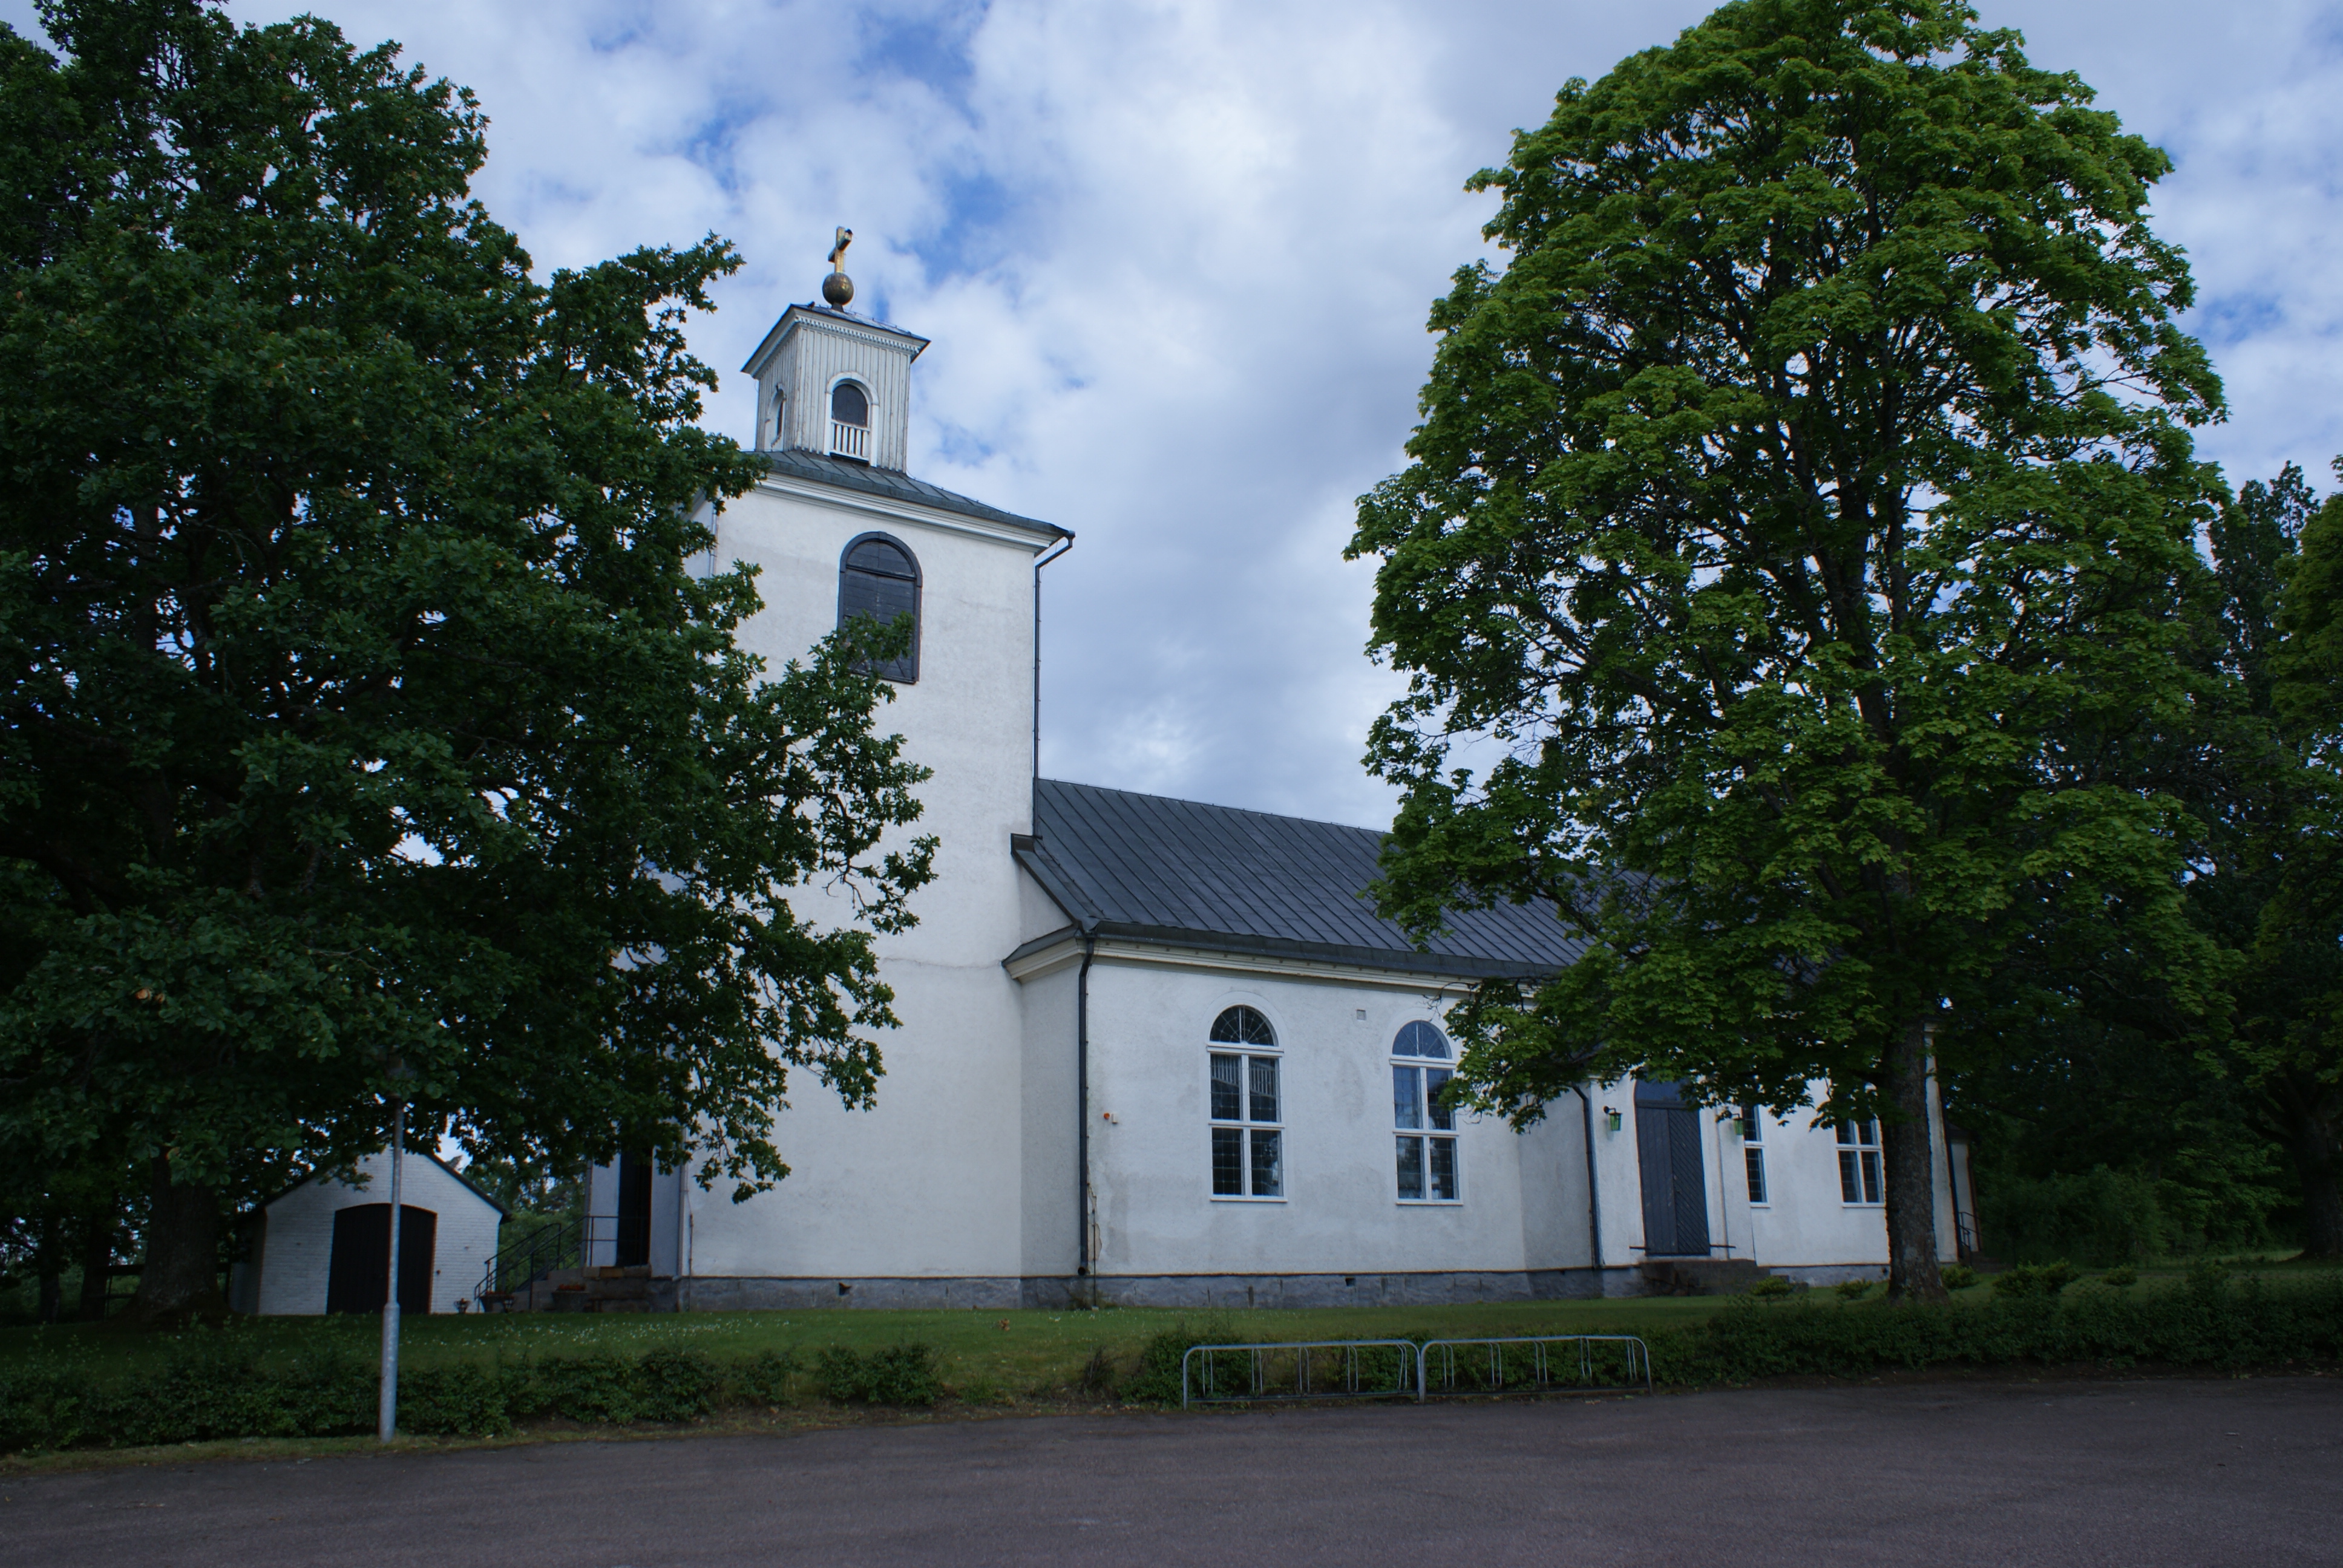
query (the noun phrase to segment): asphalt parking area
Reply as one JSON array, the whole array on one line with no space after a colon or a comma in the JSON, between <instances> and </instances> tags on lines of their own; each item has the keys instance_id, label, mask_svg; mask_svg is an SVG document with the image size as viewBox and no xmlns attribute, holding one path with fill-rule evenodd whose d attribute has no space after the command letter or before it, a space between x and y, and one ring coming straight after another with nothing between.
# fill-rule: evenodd
<instances>
[{"instance_id":1,"label":"asphalt parking area","mask_svg":"<svg viewBox=\"0 0 2343 1568\"><path fill-rule=\"evenodd\" d=\"M106 1469L0 1480L0 1563L98 1568L493 1564L503 1568L712 1568L739 1564L1206 1564L1304 1568L1323 1564L1835 1563L2343 1563L2343 1380L2256 1379L1765 1390L1616 1401L1299 1409L1191 1416L1129 1414L858 1428L786 1435L569 1443L470 1452Z\"/></svg>"}]
</instances>

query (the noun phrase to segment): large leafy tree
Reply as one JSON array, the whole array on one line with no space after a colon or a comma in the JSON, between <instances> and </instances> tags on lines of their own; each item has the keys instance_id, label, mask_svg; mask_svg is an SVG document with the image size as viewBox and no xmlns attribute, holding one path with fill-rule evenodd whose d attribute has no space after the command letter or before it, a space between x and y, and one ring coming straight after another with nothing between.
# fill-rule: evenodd
<instances>
[{"instance_id":1,"label":"large leafy tree","mask_svg":"<svg viewBox=\"0 0 2343 1568\"><path fill-rule=\"evenodd\" d=\"M222 1205L288 1169L330 1167L383 1141L392 1099L484 1152L562 1165L636 1147L749 1189L787 1173L770 1130L793 1064L863 1103L881 1065L870 1031L892 1022L870 933L904 927L933 846L901 837L921 773L871 727L884 685L866 672L879 643L829 643L772 680L730 638L758 601L746 571L707 572L698 507L746 490L754 462L694 425L710 373L685 352L680 321L736 259L722 242L638 253L547 280L467 192L486 146L473 99L314 19L246 28L194 0L53 0L41 15L60 57L0 32L0 1135L11 1160L76 1168L106 1157L153 1185L143 1308L179 1313L210 1292Z\"/></svg>"},{"instance_id":2,"label":"large leafy tree","mask_svg":"<svg viewBox=\"0 0 2343 1568\"><path fill-rule=\"evenodd\" d=\"M2205 919L2243 952L2233 1030L2224 1057L2260 1125L2288 1153L2300 1184L2305 1246L2309 1256L2343 1259L2343 494L2318 505L2298 471L2289 467L2272 486L2247 485L2213 537L2225 595L2225 657L2238 678L2218 776L2225 787L2217 809L2207 811L2217 852L2193 889Z\"/></svg>"},{"instance_id":3,"label":"large leafy tree","mask_svg":"<svg viewBox=\"0 0 2343 1568\"><path fill-rule=\"evenodd\" d=\"M1404 791L1385 864L1384 907L1423 929L1462 900L1550 898L1591 941L1585 959L1538 987L1483 986L1461 1010L1465 1079L1481 1103L1530 1119L1573 1081L1633 1070L1696 1081L1711 1097L1793 1106L1826 1080L1825 1116L1883 1114L1893 1292L1937 1294L1926 1101L1929 1062L1976 1048L2009 964L2044 929L2120 917L2184 980L2214 969L2181 912L2172 806L2108 766L2123 735L2177 715L2191 691L2177 608L2218 481L2194 461L2188 427L2218 415L2222 395L2200 349L2170 322L2191 295L2184 260L2148 229L2146 197L2168 160L2091 105L2081 81L2029 65L2016 38L1941 0L1742 0L1594 83L1565 85L1552 118L1472 183L1503 196L1487 234L1512 254L1503 271L1467 266L1431 318L1440 339L1407 468L1363 499L1353 554L1380 556L1373 645L1413 679L1372 734L1370 765Z\"/></svg>"}]
</instances>

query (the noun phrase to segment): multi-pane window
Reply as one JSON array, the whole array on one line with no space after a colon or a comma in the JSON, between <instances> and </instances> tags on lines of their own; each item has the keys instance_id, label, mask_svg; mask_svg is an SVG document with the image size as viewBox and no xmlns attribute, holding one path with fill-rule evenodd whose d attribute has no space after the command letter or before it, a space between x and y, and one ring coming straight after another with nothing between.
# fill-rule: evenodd
<instances>
[{"instance_id":1,"label":"multi-pane window","mask_svg":"<svg viewBox=\"0 0 2343 1568\"><path fill-rule=\"evenodd\" d=\"M1740 1109L1745 1164L1748 1199L1751 1205L1765 1205L1768 1202L1761 1108L1753 1104L1744 1104Z\"/></svg>"},{"instance_id":2,"label":"multi-pane window","mask_svg":"<svg viewBox=\"0 0 2343 1568\"><path fill-rule=\"evenodd\" d=\"M1210 1054L1212 1192L1216 1198L1282 1198L1281 1071L1274 1032L1265 1017L1253 1008L1241 1005L1223 1010L1212 1025L1209 1038L1214 1046L1257 1047L1261 1050L1213 1050Z\"/></svg>"},{"instance_id":3,"label":"multi-pane window","mask_svg":"<svg viewBox=\"0 0 2343 1568\"><path fill-rule=\"evenodd\" d=\"M900 655L877 665L875 673L889 680L910 685L919 678L920 637L920 574L910 552L893 538L876 534L860 537L850 544L841 560L838 621L841 628L856 618L866 618L890 625L907 616L910 620L910 644Z\"/></svg>"},{"instance_id":4,"label":"multi-pane window","mask_svg":"<svg viewBox=\"0 0 2343 1568\"><path fill-rule=\"evenodd\" d=\"M1838 1159L1843 1201L1849 1204L1879 1204L1883 1202L1879 1125L1875 1119L1859 1121L1841 1121L1837 1127Z\"/></svg>"},{"instance_id":5,"label":"multi-pane window","mask_svg":"<svg viewBox=\"0 0 2343 1568\"><path fill-rule=\"evenodd\" d=\"M1416 1021L1405 1025L1393 1042L1393 1079L1398 1196L1402 1201L1457 1201L1461 1193L1453 1111L1441 1101L1441 1091L1453 1076L1451 1069L1428 1065L1429 1061L1447 1061L1453 1056L1448 1040L1429 1022Z\"/></svg>"}]
</instances>

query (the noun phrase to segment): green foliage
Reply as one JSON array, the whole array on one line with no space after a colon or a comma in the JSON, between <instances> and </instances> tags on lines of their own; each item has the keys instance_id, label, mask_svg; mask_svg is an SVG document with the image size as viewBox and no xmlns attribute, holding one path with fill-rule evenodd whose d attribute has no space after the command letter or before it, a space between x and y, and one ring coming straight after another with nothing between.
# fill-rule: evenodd
<instances>
[{"instance_id":1,"label":"green foliage","mask_svg":"<svg viewBox=\"0 0 2343 1568\"><path fill-rule=\"evenodd\" d=\"M1787 1276L1769 1275L1758 1281L1751 1286L1746 1293L1752 1297L1762 1298L1785 1297L1794 1292L1794 1283Z\"/></svg>"},{"instance_id":2,"label":"green foliage","mask_svg":"<svg viewBox=\"0 0 2343 1568\"><path fill-rule=\"evenodd\" d=\"M246 1437L321 1437L373 1432L377 1417L377 1366L345 1347L301 1356L287 1363L263 1363L229 1334L196 1335L177 1345L159 1367L113 1380L100 1379L87 1361L46 1356L0 1371L0 1452L151 1444ZM407 1369L400 1378L400 1431L408 1434L496 1435L521 1419L549 1416L583 1423L680 1422L733 1406L772 1407L790 1402L795 1353L771 1350L724 1363L696 1352L660 1346L635 1358L608 1353Z\"/></svg>"},{"instance_id":3,"label":"green foliage","mask_svg":"<svg viewBox=\"0 0 2343 1568\"><path fill-rule=\"evenodd\" d=\"M1765 1310L1736 1301L1704 1326L1650 1336L1655 1375L1664 1383L1699 1384L1779 1376L1865 1377L1886 1371L1946 1366L2074 1365L2245 1368L2343 1358L2343 1278L2271 1289L2254 1278L2235 1283L2214 1271L2175 1290L2125 1292L2097 1287L2068 1292L1996 1295L1986 1302L1916 1306L1903 1312L1847 1311L1824 1307Z\"/></svg>"},{"instance_id":4,"label":"green foliage","mask_svg":"<svg viewBox=\"0 0 2343 1568\"><path fill-rule=\"evenodd\" d=\"M2077 1277L2077 1271L2070 1262L2062 1260L2047 1263L2022 1264L2005 1271L1992 1277L1991 1287L1996 1297L2013 1298L2037 1295L2056 1295Z\"/></svg>"},{"instance_id":5,"label":"green foliage","mask_svg":"<svg viewBox=\"0 0 2343 1568\"><path fill-rule=\"evenodd\" d=\"M1940 1278L1948 1291L1966 1290L1976 1282L1978 1276L1976 1270L1967 1264L1958 1262L1943 1266L1940 1271Z\"/></svg>"},{"instance_id":6,"label":"green foliage","mask_svg":"<svg viewBox=\"0 0 2343 1568\"><path fill-rule=\"evenodd\" d=\"M1850 1280L1840 1282L1833 1288L1840 1300L1851 1302L1859 1300L1870 1292L1876 1282L1869 1280Z\"/></svg>"},{"instance_id":7,"label":"green foliage","mask_svg":"<svg viewBox=\"0 0 2343 1568\"><path fill-rule=\"evenodd\" d=\"M2137 1270L2128 1265L2123 1265L2108 1270L2102 1277L2106 1284L2118 1289L2130 1287L2137 1282L2138 1277Z\"/></svg>"},{"instance_id":8,"label":"green foliage","mask_svg":"<svg viewBox=\"0 0 2343 1568\"><path fill-rule=\"evenodd\" d=\"M1177 1406L1182 1402L1182 1362L1187 1352L1198 1345L1243 1342L1243 1337L1234 1322L1217 1314L1191 1322L1184 1318L1150 1338L1141 1348L1135 1372L1124 1385L1123 1396L1136 1402Z\"/></svg>"},{"instance_id":9,"label":"green foliage","mask_svg":"<svg viewBox=\"0 0 2343 1568\"><path fill-rule=\"evenodd\" d=\"M485 156L484 118L468 95L350 44L319 18L247 27L196 0L53 0L41 14L62 58L0 32L0 1112L5 1164L38 1168L95 1150L196 1196L188 1213L383 1144L389 1091L413 1101L416 1125L531 1170L568 1169L629 1146L749 1191L787 1173L770 1129L799 1067L857 1106L870 1103L891 1009L870 943L911 923L905 898L930 877L933 840L904 837L923 773L871 724L890 689L867 668L903 635L859 627L769 678L732 634L759 605L749 570L703 571L711 508L755 483L759 461L694 424L714 373L687 353L683 322L739 258L718 238L538 277L520 246L468 194ZM814 880L847 898L801 916L789 901ZM177 1207L151 1228L156 1247L186 1229Z\"/></svg>"},{"instance_id":10,"label":"green foliage","mask_svg":"<svg viewBox=\"0 0 2343 1568\"><path fill-rule=\"evenodd\" d=\"M904 1342L860 1352L849 1346L834 1345L817 1353L813 1375L823 1395L835 1402L917 1406L932 1405L941 1393L930 1345L917 1342Z\"/></svg>"},{"instance_id":11,"label":"green foliage","mask_svg":"<svg viewBox=\"0 0 2343 1568\"><path fill-rule=\"evenodd\" d=\"M1101 1397L1115 1396L1121 1383L1121 1372L1115 1357L1106 1346L1101 1345L1096 1348L1081 1372L1077 1385L1082 1392Z\"/></svg>"},{"instance_id":12,"label":"green foliage","mask_svg":"<svg viewBox=\"0 0 2343 1568\"><path fill-rule=\"evenodd\" d=\"M1407 467L1363 500L1352 555L1379 557L1373 641L1412 683L1372 732L1370 763L1404 792L1378 893L1383 910L1428 933L1460 902L1551 900L1590 950L1543 986L1482 985L1454 1014L1475 1103L1528 1121L1575 1081L1631 1071L1695 1081L1716 1101L1794 1105L1827 1080L1832 1111L1885 1111L1894 1290L1931 1286L1924 1058L1950 1072L1994 1050L1995 1020L2039 949L2152 953L2182 1010L2214 1010L2220 965L2181 904L2176 802L2102 769L2107 740L2187 707L2185 605L2219 482L2194 459L2188 427L2221 413L2221 392L2200 347L2173 325L2192 297L2184 258L2148 227L2148 191L2169 160L1961 5L1929 0L1741 0L1592 84L1566 84L1553 116L1472 183L1503 196L1488 235L1512 254L1503 272L1466 266L1431 317L1440 338ZM1461 749L1500 759L1480 773L1454 766Z\"/></svg>"},{"instance_id":13,"label":"green foliage","mask_svg":"<svg viewBox=\"0 0 2343 1568\"><path fill-rule=\"evenodd\" d=\"M2147 1261L2178 1251L2177 1230L2159 1205L2157 1184L2143 1175L2098 1166L2087 1171L2048 1175L2035 1181L2005 1173L1980 1184L1980 1224L1996 1254L2025 1264L2068 1258L2091 1268Z\"/></svg>"}]
</instances>

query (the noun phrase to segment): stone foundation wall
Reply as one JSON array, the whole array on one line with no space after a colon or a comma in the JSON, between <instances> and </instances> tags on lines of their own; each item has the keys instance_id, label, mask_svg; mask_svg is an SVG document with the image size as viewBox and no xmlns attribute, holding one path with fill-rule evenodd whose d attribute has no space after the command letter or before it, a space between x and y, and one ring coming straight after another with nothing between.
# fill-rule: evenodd
<instances>
[{"instance_id":1,"label":"stone foundation wall","mask_svg":"<svg viewBox=\"0 0 2343 1568\"><path fill-rule=\"evenodd\" d=\"M1643 1293L1644 1281L1633 1267L1549 1271L1265 1275L1111 1275L1099 1276L814 1279L699 1276L675 1281L675 1304L684 1311L807 1310L815 1308L1042 1310L1099 1305L1213 1310L1350 1306L1439 1306L1479 1302L1625 1297Z\"/></svg>"}]
</instances>

